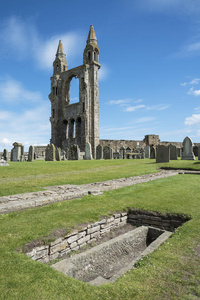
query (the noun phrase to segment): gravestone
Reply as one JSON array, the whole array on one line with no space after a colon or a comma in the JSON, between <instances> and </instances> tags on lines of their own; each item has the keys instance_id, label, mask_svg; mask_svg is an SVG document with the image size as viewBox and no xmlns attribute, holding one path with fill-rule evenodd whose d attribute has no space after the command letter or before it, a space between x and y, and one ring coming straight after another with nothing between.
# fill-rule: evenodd
<instances>
[{"instance_id":1,"label":"gravestone","mask_svg":"<svg viewBox=\"0 0 200 300\"><path fill-rule=\"evenodd\" d=\"M147 145L144 147L145 153L145 158L150 158L150 147L151 146Z\"/></svg>"},{"instance_id":2,"label":"gravestone","mask_svg":"<svg viewBox=\"0 0 200 300\"><path fill-rule=\"evenodd\" d=\"M198 148L198 160L200 160L200 145Z\"/></svg>"},{"instance_id":3,"label":"gravestone","mask_svg":"<svg viewBox=\"0 0 200 300\"><path fill-rule=\"evenodd\" d=\"M87 160L92 160L93 159L92 154L92 150L91 145L88 141L85 146L85 152L84 159Z\"/></svg>"},{"instance_id":4,"label":"gravestone","mask_svg":"<svg viewBox=\"0 0 200 300\"><path fill-rule=\"evenodd\" d=\"M193 148L193 152L195 156L198 156L198 146L194 146Z\"/></svg>"},{"instance_id":5,"label":"gravestone","mask_svg":"<svg viewBox=\"0 0 200 300\"><path fill-rule=\"evenodd\" d=\"M131 148L129 147L126 148L126 153L131 153Z\"/></svg>"},{"instance_id":6,"label":"gravestone","mask_svg":"<svg viewBox=\"0 0 200 300\"><path fill-rule=\"evenodd\" d=\"M58 147L56 147L55 151L55 155L56 161L60 161L61 159L61 149Z\"/></svg>"},{"instance_id":7,"label":"gravestone","mask_svg":"<svg viewBox=\"0 0 200 300\"><path fill-rule=\"evenodd\" d=\"M5 149L3 151L3 157L5 161L8 161L8 151L9 150Z\"/></svg>"},{"instance_id":8,"label":"gravestone","mask_svg":"<svg viewBox=\"0 0 200 300\"><path fill-rule=\"evenodd\" d=\"M119 152L113 152L113 159L119 159Z\"/></svg>"},{"instance_id":9,"label":"gravestone","mask_svg":"<svg viewBox=\"0 0 200 300\"><path fill-rule=\"evenodd\" d=\"M68 150L67 156L68 160L79 160L80 158L80 150L78 146L79 145L75 145L75 143L73 146L72 144Z\"/></svg>"},{"instance_id":10,"label":"gravestone","mask_svg":"<svg viewBox=\"0 0 200 300\"><path fill-rule=\"evenodd\" d=\"M170 148L167 146L162 145L158 145L156 149L156 163L169 162L170 156Z\"/></svg>"},{"instance_id":11,"label":"gravestone","mask_svg":"<svg viewBox=\"0 0 200 300\"><path fill-rule=\"evenodd\" d=\"M103 149L101 145L99 144L96 148L96 159L102 159L103 157Z\"/></svg>"},{"instance_id":12,"label":"gravestone","mask_svg":"<svg viewBox=\"0 0 200 300\"><path fill-rule=\"evenodd\" d=\"M48 144L45 150L45 161L55 161L55 148L54 144Z\"/></svg>"},{"instance_id":13,"label":"gravestone","mask_svg":"<svg viewBox=\"0 0 200 300\"><path fill-rule=\"evenodd\" d=\"M184 160L195 160L195 157L193 151L193 144L191 139L188 136L184 139L183 144L183 150L181 159Z\"/></svg>"},{"instance_id":14,"label":"gravestone","mask_svg":"<svg viewBox=\"0 0 200 300\"><path fill-rule=\"evenodd\" d=\"M103 149L103 158L106 159L112 159L112 150L109 146L105 146Z\"/></svg>"},{"instance_id":15,"label":"gravestone","mask_svg":"<svg viewBox=\"0 0 200 300\"><path fill-rule=\"evenodd\" d=\"M62 158L63 161L67 159L66 156L66 151L62 150L61 154Z\"/></svg>"},{"instance_id":16,"label":"gravestone","mask_svg":"<svg viewBox=\"0 0 200 300\"><path fill-rule=\"evenodd\" d=\"M142 148L140 149L141 157L139 158L144 159L145 159L145 150Z\"/></svg>"},{"instance_id":17,"label":"gravestone","mask_svg":"<svg viewBox=\"0 0 200 300\"><path fill-rule=\"evenodd\" d=\"M155 159L156 157L156 150L154 146L151 146L150 149L150 159Z\"/></svg>"},{"instance_id":18,"label":"gravestone","mask_svg":"<svg viewBox=\"0 0 200 300\"><path fill-rule=\"evenodd\" d=\"M28 161L30 162L34 161L35 157L34 159L34 153L35 155L34 150L34 146L30 146L29 148L28 157Z\"/></svg>"},{"instance_id":19,"label":"gravestone","mask_svg":"<svg viewBox=\"0 0 200 300\"><path fill-rule=\"evenodd\" d=\"M120 159L124 159L124 154L125 150L124 147L121 147L119 151L119 157Z\"/></svg>"},{"instance_id":20,"label":"gravestone","mask_svg":"<svg viewBox=\"0 0 200 300\"><path fill-rule=\"evenodd\" d=\"M170 152L170 160L177 160L177 149L175 145L170 144L169 146Z\"/></svg>"},{"instance_id":21,"label":"gravestone","mask_svg":"<svg viewBox=\"0 0 200 300\"><path fill-rule=\"evenodd\" d=\"M24 159L24 146L20 143L14 142L16 143L13 143L14 148L12 148L11 153L11 161L16 161L20 162L18 161L22 162Z\"/></svg>"}]
</instances>

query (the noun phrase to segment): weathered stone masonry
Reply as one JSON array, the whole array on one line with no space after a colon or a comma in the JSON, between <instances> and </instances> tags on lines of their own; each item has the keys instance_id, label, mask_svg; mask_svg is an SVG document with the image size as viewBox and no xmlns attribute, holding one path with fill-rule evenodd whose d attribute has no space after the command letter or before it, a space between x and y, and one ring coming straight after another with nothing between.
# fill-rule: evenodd
<instances>
[{"instance_id":1,"label":"weathered stone masonry","mask_svg":"<svg viewBox=\"0 0 200 300\"><path fill-rule=\"evenodd\" d=\"M51 143L60 148L66 149L74 144L78 145L81 151L85 152L85 145L88 141L92 147L93 157L95 158L96 153L95 149L99 143L99 96L98 75L98 71L100 67L99 60L99 48L97 42L97 40L93 26L91 25L86 45L83 56L83 65L67 70L68 65L61 40L59 43L55 60L53 64L53 75L51 78L51 92L49 96L51 103L51 115L50 119L51 125ZM70 104L70 83L74 76L79 79L79 103Z\"/></svg>"}]
</instances>

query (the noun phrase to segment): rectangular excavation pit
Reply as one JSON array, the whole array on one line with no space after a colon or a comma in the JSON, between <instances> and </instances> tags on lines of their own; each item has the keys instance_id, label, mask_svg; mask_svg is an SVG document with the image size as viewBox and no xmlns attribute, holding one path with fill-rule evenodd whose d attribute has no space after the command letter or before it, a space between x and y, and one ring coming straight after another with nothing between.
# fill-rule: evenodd
<instances>
[{"instance_id":1,"label":"rectangular excavation pit","mask_svg":"<svg viewBox=\"0 0 200 300\"><path fill-rule=\"evenodd\" d=\"M73 255L72 257L62 260L52 265L53 268L69 276L96 286L107 283L113 282L128 270L133 268L136 262L146 255L154 251L162 243L169 238L172 232L167 231L152 227L145 226L141 226L137 228L92 248L82 253Z\"/></svg>"}]
</instances>

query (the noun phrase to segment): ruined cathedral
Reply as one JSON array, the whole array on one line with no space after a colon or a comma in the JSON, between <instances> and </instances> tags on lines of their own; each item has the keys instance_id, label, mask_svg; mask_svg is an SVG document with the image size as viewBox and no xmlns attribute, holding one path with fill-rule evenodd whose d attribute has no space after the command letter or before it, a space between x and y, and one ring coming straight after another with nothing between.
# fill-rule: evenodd
<instances>
[{"instance_id":1,"label":"ruined cathedral","mask_svg":"<svg viewBox=\"0 0 200 300\"><path fill-rule=\"evenodd\" d=\"M88 141L91 145L93 158L96 158L96 148L99 143L99 96L98 73L100 68L99 59L99 49L95 32L93 27L91 24L86 45L83 55L83 63L82 65L69 70L61 40L59 43L55 59L53 63L53 75L51 78L51 92L49 96L51 103L51 115L50 119L51 125L51 141L54 145L63 149L67 149L72 145L78 145L81 152L85 152L85 146ZM74 76L79 79L79 102L71 104L70 101L70 83Z\"/></svg>"}]
</instances>

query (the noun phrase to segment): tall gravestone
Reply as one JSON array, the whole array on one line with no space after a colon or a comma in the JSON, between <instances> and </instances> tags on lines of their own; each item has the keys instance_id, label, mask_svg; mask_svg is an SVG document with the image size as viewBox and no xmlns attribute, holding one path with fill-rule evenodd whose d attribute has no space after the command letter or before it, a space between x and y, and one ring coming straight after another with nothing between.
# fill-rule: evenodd
<instances>
[{"instance_id":1,"label":"tall gravestone","mask_svg":"<svg viewBox=\"0 0 200 300\"><path fill-rule=\"evenodd\" d=\"M119 159L119 152L113 152L113 159Z\"/></svg>"},{"instance_id":2,"label":"tall gravestone","mask_svg":"<svg viewBox=\"0 0 200 300\"><path fill-rule=\"evenodd\" d=\"M200 160L200 146L198 146L198 160Z\"/></svg>"},{"instance_id":3,"label":"tall gravestone","mask_svg":"<svg viewBox=\"0 0 200 300\"><path fill-rule=\"evenodd\" d=\"M99 144L96 148L96 159L102 159L103 157L103 149L101 145Z\"/></svg>"},{"instance_id":4,"label":"tall gravestone","mask_svg":"<svg viewBox=\"0 0 200 300\"><path fill-rule=\"evenodd\" d=\"M24 159L24 146L20 143L14 142L16 143L13 143L14 148L12 148L11 153L11 161L16 161L20 162L18 161L22 162Z\"/></svg>"},{"instance_id":5,"label":"tall gravestone","mask_svg":"<svg viewBox=\"0 0 200 300\"><path fill-rule=\"evenodd\" d=\"M177 149L175 145L170 144L169 146L170 152L170 160L177 160Z\"/></svg>"},{"instance_id":6,"label":"tall gravestone","mask_svg":"<svg viewBox=\"0 0 200 300\"><path fill-rule=\"evenodd\" d=\"M112 150L109 146L105 146L103 149L103 158L106 159L112 159Z\"/></svg>"},{"instance_id":7,"label":"tall gravestone","mask_svg":"<svg viewBox=\"0 0 200 300\"><path fill-rule=\"evenodd\" d=\"M183 150L181 159L184 160L195 160L195 157L193 151L193 144L191 139L188 136L184 139L183 144Z\"/></svg>"},{"instance_id":8,"label":"tall gravestone","mask_svg":"<svg viewBox=\"0 0 200 300\"><path fill-rule=\"evenodd\" d=\"M85 152L84 159L87 160L92 160L93 159L92 154L92 150L91 145L88 141L85 146Z\"/></svg>"},{"instance_id":9,"label":"tall gravestone","mask_svg":"<svg viewBox=\"0 0 200 300\"><path fill-rule=\"evenodd\" d=\"M75 145L75 143L73 146L72 144L68 150L67 154L68 156L67 155L68 160L79 160L80 158L80 150L78 146L79 145Z\"/></svg>"},{"instance_id":10,"label":"tall gravestone","mask_svg":"<svg viewBox=\"0 0 200 300\"><path fill-rule=\"evenodd\" d=\"M35 155L34 150L34 146L30 146L29 148L28 157L28 161L30 162L34 161L34 153Z\"/></svg>"},{"instance_id":11,"label":"tall gravestone","mask_svg":"<svg viewBox=\"0 0 200 300\"><path fill-rule=\"evenodd\" d=\"M194 156L198 156L198 146L194 146L193 149Z\"/></svg>"},{"instance_id":12,"label":"tall gravestone","mask_svg":"<svg viewBox=\"0 0 200 300\"><path fill-rule=\"evenodd\" d=\"M54 144L48 144L45 150L45 161L55 161L55 148Z\"/></svg>"},{"instance_id":13,"label":"tall gravestone","mask_svg":"<svg viewBox=\"0 0 200 300\"><path fill-rule=\"evenodd\" d=\"M156 157L156 150L154 146L151 146L150 149L150 159L155 159Z\"/></svg>"},{"instance_id":14,"label":"tall gravestone","mask_svg":"<svg viewBox=\"0 0 200 300\"><path fill-rule=\"evenodd\" d=\"M119 157L120 159L124 159L124 154L125 150L124 147L121 147L119 151Z\"/></svg>"},{"instance_id":15,"label":"tall gravestone","mask_svg":"<svg viewBox=\"0 0 200 300\"><path fill-rule=\"evenodd\" d=\"M3 157L5 161L8 161L8 151L9 150L5 149L3 151Z\"/></svg>"},{"instance_id":16,"label":"tall gravestone","mask_svg":"<svg viewBox=\"0 0 200 300\"><path fill-rule=\"evenodd\" d=\"M156 163L169 162L170 156L170 150L168 146L160 145L158 145L156 149Z\"/></svg>"},{"instance_id":17,"label":"tall gravestone","mask_svg":"<svg viewBox=\"0 0 200 300\"><path fill-rule=\"evenodd\" d=\"M147 145L144 147L145 153L145 158L150 158L150 147L151 146Z\"/></svg>"},{"instance_id":18,"label":"tall gravestone","mask_svg":"<svg viewBox=\"0 0 200 300\"><path fill-rule=\"evenodd\" d=\"M56 147L55 151L55 155L56 161L60 161L61 159L61 149L58 147Z\"/></svg>"}]
</instances>

